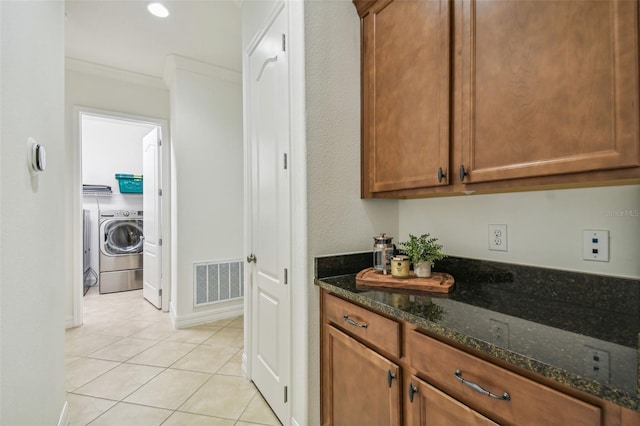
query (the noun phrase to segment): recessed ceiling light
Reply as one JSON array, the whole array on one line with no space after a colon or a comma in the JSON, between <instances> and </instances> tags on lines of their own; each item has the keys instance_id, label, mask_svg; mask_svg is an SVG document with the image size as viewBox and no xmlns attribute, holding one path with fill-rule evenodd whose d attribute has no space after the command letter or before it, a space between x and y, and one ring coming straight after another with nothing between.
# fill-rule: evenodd
<instances>
[{"instance_id":1,"label":"recessed ceiling light","mask_svg":"<svg viewBox=\"0 0 640 426\"><path fill-rule=\"evenodd\" d=\"M147 9L148 9L150 13L157 17L164 18L169 16L169 12L167 8L162 4L158 2L152 2L147 5Z\"/></svg>"}]
</instances>

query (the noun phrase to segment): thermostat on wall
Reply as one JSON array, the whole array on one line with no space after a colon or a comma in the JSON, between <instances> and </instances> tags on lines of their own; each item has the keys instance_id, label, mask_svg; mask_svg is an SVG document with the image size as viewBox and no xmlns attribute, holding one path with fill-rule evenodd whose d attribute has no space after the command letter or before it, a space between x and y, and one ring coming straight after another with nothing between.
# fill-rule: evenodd
<instances>
[{"instance_id":1,"label":"thermostat on wall","mask_svg":"<svg viewBox=\"0 0 640 426\"><path fill-rule=\"evenodd\" d=\"M28 163L30 168L30 172L33 174L44 171L46 167L46 151L43 145L38 144L33 138L28 138Z\"/></svg>"}]
</instances>

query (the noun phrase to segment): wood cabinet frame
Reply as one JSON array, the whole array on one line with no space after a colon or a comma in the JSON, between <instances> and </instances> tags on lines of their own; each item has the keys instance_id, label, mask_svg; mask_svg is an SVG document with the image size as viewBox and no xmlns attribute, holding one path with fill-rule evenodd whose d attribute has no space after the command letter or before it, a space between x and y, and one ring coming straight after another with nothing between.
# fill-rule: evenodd
<instances>
[{"instance_id":1,"label":"wood cabinet frame","mask_svg":"<svg viewBox=\"0 0 640 426\"><path fill-rule=\"evenodd\" d=\"M332 393L334 389L329 385L332 367L330 354L331 348L330 332L352 340L349 344L363 348L363 352L377 352L376 362L388 363L396 377L393 385L401 387L398 397L393 396L393 400L398 400L398 411L389 410L400 416L402 424L420 424L419 420L424 417L420 407L410 404L408 392L408 387L412 380L420 380L435 389L447 396L447 406L460 408L461 412L451 418L475 421L479 424L489 424L494 421L510 422L504 415L492 414L490 404L475 404L472 400L462 401L457 399L442 388L443 384L429 383L430 373L419 367L420 363L411 360L417 356L408 343L410 333L418 333L438 342L439 347L445 345L451 348L452 353L461 353L465 357L472 357L483 363L490 363L492 368L504 370L501 374L513 377L517 380L532 382L533 389L540 389L552 395L564 395L566 400L574 399L574 405L585 407L587 411L601 412L598 424L606 426L621 426L629 424L640 424L640 412L634 411L574 389L562 384L481 352L418 327L413 324L393 318L367 307L331 294L328 290L322 288L320 300L321 306L320 330L321 360L320 370L321 380L321 424L330 426L332 416ZM327 297L337 298L343 303L352 305L358 309L370 310L373 314L399 323L402 347L399 357L388 354L381 353L378 347L373 346L353 335L348 334L347 329L337 328L335 323L328 319L325 308ZM438 360L431 359L427 362L434 363L434 370L438 368ZM443 396L439 394L431 396L442 401ZM368 389L360 387L365 397ZM360 377L349 378L357 383ZM457 396L464 398L464 392ZM559 401L552 401L551 407ZM456 383L455 378L451 377L452 382ZM556 405L554 409L563 409ZM398 336L391 336L394 341ZM585 410L580 409L583 416Z\"/></svg>"},{"instance_id":2,"label":"wood cabinet frame","mask_svg":"<svg viewBox=\"0 0 640 426\"><path fill-rule=\"evenodd\" d=\"M604 142L590 142L588 133L579 144L593 145L575 153L564 153L550 142L548 156L541 154L533 161L482 163L492 151L486 150L478 134L476 58L483 53L478 51L475 22L477 0L442 0L448 11L450 27L449 35L438 39L439 56L447 57L449 77L440 76L439 111L448 113L440 115L440 144L438 148L444 176L441 182L437 180L437 170L433 166L423 174L411 172L407 178L390 181L379 180L380 171L376 148L376 114L371 84L375 79L375 65L370 57L372 32L367 26L371 16L388 5L391 0L353 0L362 21L362 113L361 198L415 198L466 193L490 193L616 185L640 183L640 90L638 80L639 43L638 38L638 1L614 0L598 3L609 7L611 44L611 91L606 97L611 104L611 116L601 121L611 128L611 139ZM417 154L404 146L404 155L411 156ZM494 144L495 156L502 156L498 145ZM460 179L461 165L468 174ZM446 38L448 47L441 44ZM429 142L428 147L433 148L433 143Z\"/></svg>"}]
</instances>

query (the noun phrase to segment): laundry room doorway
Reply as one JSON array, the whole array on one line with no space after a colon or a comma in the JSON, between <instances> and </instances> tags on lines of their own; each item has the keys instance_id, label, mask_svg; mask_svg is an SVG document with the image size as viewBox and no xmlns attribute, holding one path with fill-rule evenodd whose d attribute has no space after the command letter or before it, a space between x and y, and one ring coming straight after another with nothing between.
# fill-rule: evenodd
<instances>
[{"instance_id":1,"label":"laundry room doorway","mask_svg":"<svg viewBox=\"0 0 640 426\"><path fill-rule=\"evenodd\" d=\"M142 289L141 295L157 308L168 312L170 291L169 226L170 222L169 189L169 152L166 121L84 108L75 108L77 122L75 139L77 166L74 175L74 203L81 219L74 222L74 257L73 312L73 327L83 323L83 297L89 290L101 294Z\"/></svg>"}]
</instances>

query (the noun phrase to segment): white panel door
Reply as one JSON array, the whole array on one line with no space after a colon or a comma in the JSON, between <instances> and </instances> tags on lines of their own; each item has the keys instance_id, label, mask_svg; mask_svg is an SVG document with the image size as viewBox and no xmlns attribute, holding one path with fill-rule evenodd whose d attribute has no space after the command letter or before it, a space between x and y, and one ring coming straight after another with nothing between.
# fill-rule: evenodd
<instances>
[{"instance_id":1,"label":"white panel door","mask_svg":"<svg viewBox=\"0 0 640 426\"><path fill-rule=\"evenodd\" d=\"M284 48L286 29L286 7L280 13L253 51L249 55L249 120L251 159L251 244L256 260L252 270L252 286L251 308L252 315L251 358L251 378L283 424L289 424L289 415L287 407L287 388L290 378L290 296L286 278L290 260L290 185L286 159L289 148L289 103L287 54Z\"/></svg>"},{"instance_id":2,"label":"white panel door","mask_svg":"<svg viewBox=\"0 0 640 426\"><path fill-rule=\"evenodd\" d=\"M160 181L160 129L156 128L143 138L143 193L144 227L143 264L143 297L159 309L161 308L161 275L160 214L160 198L159 193Z\"/></svg>"}]
</instances>

